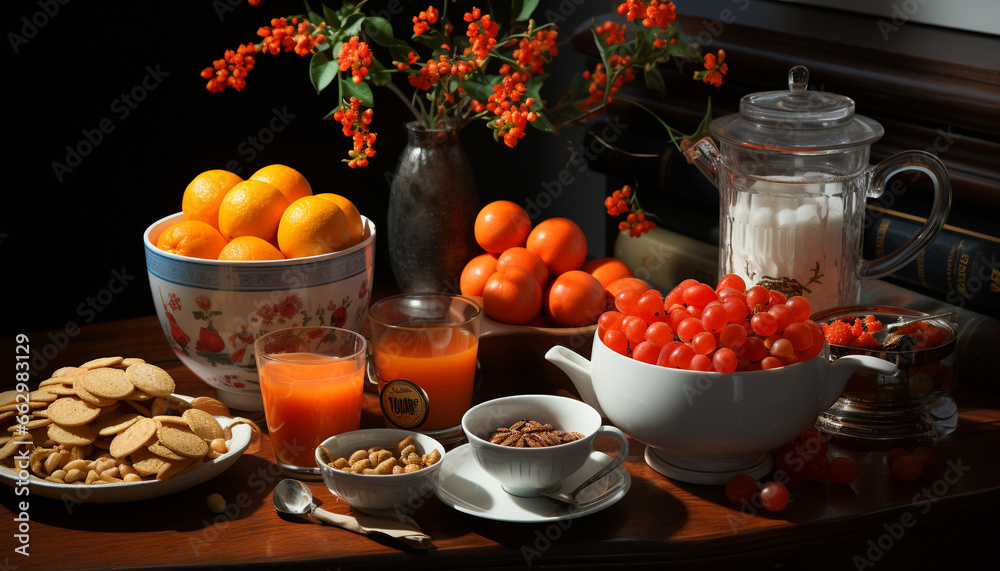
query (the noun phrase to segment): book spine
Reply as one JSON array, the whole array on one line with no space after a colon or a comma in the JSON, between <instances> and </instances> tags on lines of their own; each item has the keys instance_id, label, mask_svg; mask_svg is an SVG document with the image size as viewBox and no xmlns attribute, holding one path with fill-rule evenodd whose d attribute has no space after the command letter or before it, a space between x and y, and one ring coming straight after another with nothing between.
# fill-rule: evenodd
<instances>
[{"instance_id":1,"label":"book spine","mask_svg":"<svg viewBox=\"0 0 1000 571\"><path fill-rule=\"evenodd\" d=\"M1000 239L990 236L946 225L929 246L912 261L890 276L899 281L919 286L952 305L980 309L994 316L1000 313ZM869 218L866 225L863 251L865 258L874 259L890 254L908 242L924 224L922 219L905 214L869 207Z\"/></svg>"}]
</instances>

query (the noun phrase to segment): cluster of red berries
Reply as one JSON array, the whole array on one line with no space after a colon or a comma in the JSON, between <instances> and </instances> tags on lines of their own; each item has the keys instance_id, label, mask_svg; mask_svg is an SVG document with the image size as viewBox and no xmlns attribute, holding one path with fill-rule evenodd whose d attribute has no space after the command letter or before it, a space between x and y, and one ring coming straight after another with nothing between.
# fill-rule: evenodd
<instances>
[{"instance_id":1,"label":"cluster of red berries","mask_svg":"<svg viewBox=\"0 0 1000 571\"><path fill-rule=\"evenodd\" d=\"M475 54L478 65L486 60L489 56L490 51L494 48L499 30L499 25L492 21L490 14L482 14L479 8L473 7L471 11L465 14L463 18L465 22L469 22L466 34L470 40L471 53Z\"/></svg>"},{"instance_id":2,"label":"cluster of red berries","mask_svg":"<svg viewBox=\"0 0 1000 571\"><path fill-rule=\"evenodd\" d=\"M628 0L618 6L617 11L620 15L625 15L627 20L631 22L638 20L646 27L651 28L655 27L666 28L676 19L675 6L672 2L661 3L657 0L653 0L647 5L639 0Z\"/></svg>"},{"instance_id":3,"label":"cluster of red berries","mask_svg":"<svg viewBox=\"0 0 1000 571\"><path fill-rule=\"evenodd\" d=\"M246 84L246 77L255 65L256 44L241 44L237 50L226 50L223 58L215 61L212 67L205 68L200 75L209 81L206 86L209 92L215 93L223 91L227 87L231 87L237 91L241 91Z\"/></svg>"},{"instance_id":4,"label":"cluster of red berries","mask_svg":"<svg viewBox=\"0 0 1000 571\"><path fill-rule=\"evenodd\" d=\"M342 44L341 50L338 56L339 68L340 72L345 72L349 70L352 72L352 81L357 84L363 82L365 77L368 73L368 68L372 63L373 53L367 43L360 41L359 36L352 36L349 41Z\"/></svg>"},{"instance_id":5,"label":"cluster of red berries","mask_svg":"<svg viewBox=\"0 0 1000 571\"><path fill-rule=\"evenodd\" d=\"M495 131L508 147L514 148L518 141L525 136L525 130L528 123L537 120L537 115L532 109L535 102L533 98L529 97L520 102L527 89L524 83L526 77L519 71L512 71L510 64L505 64L500 68L500 73L503 77L501 82L493 86L494 93L489 96L486 108L497 117L488 123L489 127Z\"/></svg>"},{"instance_id":6,"label":"cluster of red berries","mask_svg":"<svg viewBox=\"0 0 1000 571\"><path fill-rule=\"evenodd\" d=\"M609 20L603 23L602 25L596 26L595 30L597 34L602 36L606 43L610 45L621 44L626 42L625 34L626 26Z\"/></svg>"},{"instance_id":7,"label":"cluster of red berries","mask_svg":"<svg viewBox=\"0 0 1000 571\"><path fill-rule=\"evenodd\" d=\"M257 35L263 38L260 50L275 55L279 53L293 51L302 57L312 52L315 46L324 42L326 37L320 31L326 27L324 22L314 27L309 21L293 18L290 23L286 18L273 18L270 27L264 25L258 29Z\"/></svg>"},{"instance_id":8,"label":"cluster of red berries","mask_svg":"<svg viewBox=\"0 0 1000 571\"><path fill-rule=\"evenodd\" d=\"M349 158L345 160L351 168L368 166L368 158L375 156L376 151L373 147L377 134L369 131L369 125L372 120L373 110L368 108L361 112L361 101L351 96L348 107L343 105L334 113L334 119L341 123L344 135L353 138L354 144L353 149L348 152Z\"/></svg>"},{"instance_id":9,"label":"cluster of red berries","mask_svg":"<svg viewBox=\"0 0 1000 571\"><path fill-rule=\"evenodd\" d=\"M613 191L612 195L606 197L604 205L609 216L614 216L626 215L626 219L620 222L618 226L620 231L628 231L631 236L636 237L651 230L657 226L647 215L638 204L637 200L630 186L626 185L621 189Z\"/></svg>"},{"instance_id":10,"label":"cluster of red berries","mask_svg":"<svg viewBox=\"0 0 1000 571\"><path fill-rule=\"evenodd\" d=\"M612 54L608 60L614 79L610 87L607 86L608 76L603 63L596 64L594 71L587 70L583 73L583 77L592 82L588 87L589 97L576 105L580 109L585 112L595 105L601 104L605 102L610 103L613 97L625 83L633 81L636 76L635 72L631 67L631 61L629 56L620 57L616 54Z\"/></svg>"},{"instance_id":11,"label":"cluster of red berries","mask_svg":"<svg viewBox=\"0 0 1000 571\"><path fill-rule=\"evenodd\" d=\"M552 57L559 55L556 40L559 32L554 29L535 31L535 38L522 38L518 44L518 48L513 51L512 55L522 69L531 74L540 74L544 72L544 66L551 61Z\"/></svg>"},{"instance_id":12,"label":"cluster of red berries","mask_svg":"<svg viewBox=\"0 0 1000 571\"><path fill-rule=\"evenodd\" d=\"M721 49L716 54L706 53L703 57L703 63L706 71L695 72L694 78L699 79L716 87L720 87L723 82L723 76L727 75L728 71L728 64L724 63L725 55L725 51Z\"/></svg>"},{"instance_id":13,"label":"cluster of red berries","mask_svg":"<svg viewBox=\"0 0 1000 571\"><path fill-rule=\"evenodd\" d=\"M772 369L808 360L819 355L825 345L821 327L809 318L811 308L808 300L798 295L787 299L783 293L758 286L746 288L743 279L734 273L721 278L716 288L693 279L684 280L664 297L654 288L643 291L633 289L620 292L614 298L614 310L606 311L599 319L598 338L611 350L643 362L671 368L723 373Z\"/></svg>"},{"instance_id":14,"label":"cluster of red berries","mask_svg":"<svg viewBox=\"0 0 1000 571\"><path fill-rule=\"evenodd\" d=\"M414 35L420 36L425 32L430 30L431 24L435 24L438 20L439 14L437 9L430 5L425 11L421 11L418 15L412 18Z\"/></svg>"}]
</instances>

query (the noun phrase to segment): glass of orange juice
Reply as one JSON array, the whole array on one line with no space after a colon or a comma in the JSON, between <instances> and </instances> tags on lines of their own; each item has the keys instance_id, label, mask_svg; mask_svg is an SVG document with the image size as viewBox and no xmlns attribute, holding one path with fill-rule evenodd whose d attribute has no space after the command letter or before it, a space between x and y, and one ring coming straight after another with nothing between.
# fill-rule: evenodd
<instances>
[{"instance_id":1,"label":"glass of orange juice","mask_svg":"<svg viewBox=\"0 0 1000 571\"><path fill-rule=\"evenodd\" d=\"M265 415L269 433L279 465L286 474L305 479L319 479L321 475L314 458L315 448L329 436L359 429L366 357L366 339L355 332L332 327L307 326L274 331L261 336L254 345Z\"/></svg>"},{"instance_id":2,"label":"glass of orange juice","mask_svg":"<svg viewBox=\"0 0 1000 571\"><path fill-rule=\"evenodd\" d=\"M378 384L381 408L389 425L427 434L445 444L462 440L461 418L472 405L482 307L475 301L461 295L433 292L404 294L388 297L373 303L369 309L369 321L372 331L373 369L369 368L370 379Z\"/></svg>"}]
</instances>

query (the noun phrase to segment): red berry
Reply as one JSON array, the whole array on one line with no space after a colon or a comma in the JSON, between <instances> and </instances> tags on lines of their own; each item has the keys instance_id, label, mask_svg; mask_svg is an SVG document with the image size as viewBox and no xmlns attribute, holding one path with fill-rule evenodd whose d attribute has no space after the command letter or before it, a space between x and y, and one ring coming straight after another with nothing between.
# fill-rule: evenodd
<instances>
[{"instance_id":1,"label":"red berry","mask_svg":"<svg viewBox=\"0 0 1000 571\"><path fill-rule=\"evenodd\" d=\"M907 454L899 457L891 464L890 469L892 474L897 478L904 481L913 481L917 479L922 475L925 465L923 461L920 457L911 454Z\"/></svg>"},{"instance_id":2,"label":"red berry","mask_svg":"<svg viewBox=\"0 0 1000 571\"><path fill-rule=\"evenodd\" d=\"M747 474L741 474L731 477L726 485L725 490L727 498L731 502L738 505L750 504L753 500L758 491L758 483L753 477Z\"/></svg>"},{"instance_id":3,"label":"red berry","mask_svg":"<svg viewBox=\"0 0 1000 571\"><path fill-rule=\"evenodd\" d=\"M769 511L776 512L786 508L790 501L790 495L786 486L779 482L772 481L764 485L759 492L759 499L764 508Z\"/></svg>"},{"instance_id":4,"label":"red berry","mask_svg":"<svg viewBox=\"0 0 1000 571\"><path fill-rule=\"evenodd\" d=\"M831 460L829 466L829 472L830 478L833 482L846 485L854 482L858 475L858 469L855 461L848 457L836 457Z\"/></svg>"}]
</instances>

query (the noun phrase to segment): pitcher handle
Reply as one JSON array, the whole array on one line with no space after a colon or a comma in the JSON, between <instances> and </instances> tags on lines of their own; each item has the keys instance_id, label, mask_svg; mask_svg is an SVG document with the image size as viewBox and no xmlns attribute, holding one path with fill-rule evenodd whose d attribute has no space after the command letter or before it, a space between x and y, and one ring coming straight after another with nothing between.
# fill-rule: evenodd
<instances>
[{"instance_id":1,"label":"pitcher handle","mask_svg":"<svg viewBox=\"0 0 1000 571\"><path fill-rule=\"evenodd\" d=\"M717 168L720 161L720 157L718 148L711 137L704 137L684 150L684 154L688 163L693 164L714 184L718 184Z\"/></svg>"},{"instance_id":2,"label":"pitcher handle","mask_svg":"<svg viewBox=\"0 0 1000 571\"><path fill-rule=\"evenodd\" d=\"M884 277L898 270L918 256L935 238L942 228L950 212L952 190L946 167L942 161L934 155L923 151L906 151L887 158L874 167L872 174L871 191L870 196L881 196L886 183L892 176L904 171L914 170L930 176L934 191L932 209L925 223L913 237L897 250L878 259L862 261L859 274L863 279Z\"/></svg>"}]
</instances>

